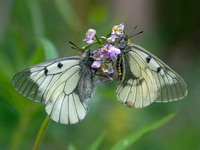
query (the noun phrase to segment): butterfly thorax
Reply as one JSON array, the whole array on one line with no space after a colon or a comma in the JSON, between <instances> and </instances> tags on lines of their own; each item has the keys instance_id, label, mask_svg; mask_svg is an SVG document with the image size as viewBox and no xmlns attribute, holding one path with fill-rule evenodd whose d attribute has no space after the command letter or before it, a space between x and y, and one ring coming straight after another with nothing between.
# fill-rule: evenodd
<instances>
[{"instance_id":1,"label":"butterfly thorax","mask_svg":"<svg viewBox=\"0 0 200 150\"><path fill-rule=\"evenodd\" d=\"M91 67L91 66L94 61L94 59L91 54L90 50L86 50L83 54L82 56L82 60L80 62L81 67L82 66L84 70L87 69L91 69L89 70L93 69L91 70L95 69Z\"/></svg>"},{"instance_id":2,"label":"butterfly thorax","mask_svg":"<svg viewBox=\"0 0 200 150\"><path fill-rule=\"evenodd\" d=\"M94 58L92 56L90 52L90 50L86 50L83 54L79 64L80 64L81 68L79 74L80 74L80 78L79 82L77 86L77 91L76 91L79 96L81 101L85 100L85 101L92 96L95 90L95 83L96 81L95 76L94 74L96 69L91 67L92 63L94 62Z\"/></svg>"},{"instance_id":3,"label":"butterfly thorax","mask_svg":"<svg viewBox=\"0 0 200 150\"><path fill-rule=\"evenodd\" d=\"M118 41L116 41L114 45L121 50L122 53L128 52L129 51L131 46L130 45L130 39L129 41L128 36L124 36Z\"/></svg>"}]
</instances>

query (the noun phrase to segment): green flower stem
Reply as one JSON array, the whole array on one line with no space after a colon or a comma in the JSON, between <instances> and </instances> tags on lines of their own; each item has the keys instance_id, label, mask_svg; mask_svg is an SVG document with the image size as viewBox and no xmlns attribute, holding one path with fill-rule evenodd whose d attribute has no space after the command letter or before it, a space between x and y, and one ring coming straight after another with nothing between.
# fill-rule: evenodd
<instances>
[{"instance_id":1,"label":"green flower stem","mask_svg":"<svg viewBox=\"0 0 200 150\"><path fill-rule=\"evenodd\" d=\"M103 44L102 41L100 41L98 37L95 35L95 39L96 38L98 44L101 45Z\"/></svg>"},{"instance_id":2,"label":"green flower stem","mask_svg":"<svg viewBox=\"0 0 200 150\"><path fill-rule=\"evenodd\" d=\"M91 47L93 45L99 42L95 41L94 43L87 45L83 47L82 48L83 52L87 49Z\"/></svg>"},{"instance_id":3,"label":"green flower stem","mask_svg":"<svg viewBox=\"0 0 200 150\"><path fill-rule=\"evenodd\" d=\"M95 43L82 47L82 52L85 52L85 50L92 46L92 45L96 43L95 41Z\"/></svg>"},{"instance_id":4,"label":"green flower stem","mask_svg":"<svg viewBox=\"0 0 200 150\"><path fill-rule=\"evenodd\" d=\"M35 141L33 148L33 150L38 150L39 147L41 142L42 142L43 137L48 126L50 119L51 118L47 115L45 119L42 124L42 126L41 126Z\"/></svg>"},{"instance_id":5,"label":"green flower stem","mask_svg":"<svg viewBox=\"0 0 200 150\"><path fill-rule=\"evenodd\" d=\"M101 48L102 44L103 45L106 40L111 34L110 32L106 37L106 39L100 39L96 36L98 35L95 35L96 41L93 43L86 46L82 47L82 52L83 52L87 49L91 47L91 46L96 44L97 42Z\"/></svg>"}]
</instances>

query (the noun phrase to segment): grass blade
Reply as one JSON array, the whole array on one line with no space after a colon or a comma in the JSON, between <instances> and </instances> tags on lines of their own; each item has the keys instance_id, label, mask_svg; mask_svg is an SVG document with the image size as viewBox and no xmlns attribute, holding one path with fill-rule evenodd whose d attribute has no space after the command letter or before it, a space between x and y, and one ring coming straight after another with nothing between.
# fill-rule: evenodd
<instances>
[{"instance_id":1,"label":"grass blade","mask_svg":"<svg viewBox=\"0 0 200 150\"><path fill-rule=\"evenodd\" d=\"M146 135L150 133L163 125L169 121L175 116L176 112L173 112L169 114L164 117L149 124L132 133L124 138L111 148L111 150L124 150L128 148L137 141Z\"/></svg>"},{"instance_id":2,"label":"grass blade","mask_svg":"<svg viewBox=\"0 0 200 150\"><path fill-rule=\"evenodd\" d=\"M91 144L88 148L87 150L97 150L102 142L103 138L104 140L105 133L104 132L98 136Z\"/></svg>"}]
</instances>

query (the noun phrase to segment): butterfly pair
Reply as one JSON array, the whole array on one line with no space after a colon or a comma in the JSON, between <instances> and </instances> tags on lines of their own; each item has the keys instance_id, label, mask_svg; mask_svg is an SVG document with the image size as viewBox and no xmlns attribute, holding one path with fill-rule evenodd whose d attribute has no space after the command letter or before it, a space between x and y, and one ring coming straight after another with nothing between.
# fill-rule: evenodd
<instances>
[{"instance_id":1,"label":"butterfly pair","mask_svg":"<svg viewBox=\"0 0 200 150\"><path fill-rule=\"evenodd\" d=\"M97 69L91 67L95 60L89 50L87 50L80 56L74 56L55 59L51 60L31 66L17 73L13 79L13 85L17 91L26 97L37 102L45 104L45 109L50 118L59 123L64 124L75 124L82 120L87 115L88 109L88 101L92 96L95 90L96 78L99 78L96 74ZM154 102L167 102L181 99L187 95L187 87L183 79L175 72L163 62L155 56L141 47L137 45L129 43L127 37L123 36L119 41L114 43L115 46L119 48L121 52L117 57L117 65L118 76L120 80L119 84L116 90L116 94L117 98L123 105L134 108L142 108L147 106Z\"/></svg>"}]
</instances>

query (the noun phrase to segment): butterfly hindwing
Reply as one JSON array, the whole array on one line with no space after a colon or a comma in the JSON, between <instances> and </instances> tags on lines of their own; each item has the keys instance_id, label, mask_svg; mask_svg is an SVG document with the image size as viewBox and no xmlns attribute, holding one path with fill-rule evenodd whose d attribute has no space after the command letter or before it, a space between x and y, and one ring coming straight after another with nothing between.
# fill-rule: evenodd
<instances>
[{"instance_id":1,"label":"butterfly hindwing","mask_svg":"<svg viewBox=\"0 0 200 150\"><path fill-rule=\"evenodd\" d=\"M155 56L150 53L139 46L130 43L130 49L123 53L121 56L124 63L123 68L122 66L123 75L122 79L117 89L116 94L120 102L127 106L131 107L140 108L145 107L154 102L167 102L181 99L187 95L187 87L183 79L169 67L163 62Z\"/></svg>"},{"instance_id":2,"label":"butterfly hindwing","mask_svg":"<svg viewBox=\"0 0 200 150\"><path fill-rule=\"evenodd\" d=\"M48 115L55 121L64 124L73 124L78 122L83 119L86 115L88 110L87 103L87 99L91 97L94 92L94 87L87 91L81 91L82 86L86 84L91 87L94 86L93 75L91 72L90 68L84 67L84 71L82 67L86 64L81 64L83 58L79 56L71 56L73 57L68 57L56 59L37 64L27 68L19 72L14 76L13 80L13 84L16 90L23 95L28 98L37 102L44 103L45 105L45 109Z\"/></svg>"}]
</instances>

